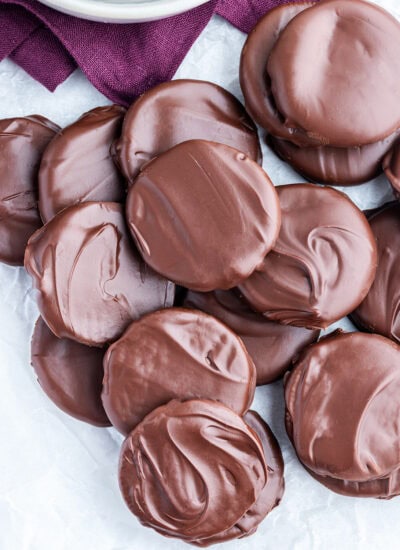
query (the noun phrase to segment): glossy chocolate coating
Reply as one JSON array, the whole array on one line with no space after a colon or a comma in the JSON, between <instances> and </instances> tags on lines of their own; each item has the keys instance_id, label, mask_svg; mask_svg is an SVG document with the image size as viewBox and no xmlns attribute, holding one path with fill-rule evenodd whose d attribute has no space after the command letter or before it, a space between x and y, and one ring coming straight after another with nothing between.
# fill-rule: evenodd
<instances>
[{"instance_id":1,"label":"glossy chocolate coating","mask_svg":"<svg viewBox=\"0 0 400 550\"><path fill-rule=\"evenodd\" d=\"M111 157L110 147L114 139L119 137L125 110L122 106L114 105L96 108L86 113L75 122L61 131L52 141L44 153L40 167L39 178L39 207L41 216L44 222L49 221L57 213L63 209L74 204L89 201L99 201L122 202L125 197L124 182Z\"/></svg>"},{"instance_id":2,"label":"glossy chocolate coating","mask_svg":"<svg viewBox=\"0 0 400 550\"><path fill-rule=\"evenodd\" d=\"M363 183L372 179L380 174L382 170L382 159L392 147L399 134L397 132L379 142L360 147L340 148L327 146L311 147L300 147L288 141L268 136L267 143L281 159L288 163L308 180L316 182L337 185L353 185Z\"/></svg>"},{"instance_id":3,"label":"glossy chocolate coating","mask_svg":"<svg viewBox=\"0 0 400 550\"><path fill-rule=\"evenodd\" d=\"M381 336L359 333L339 334L335 333L304 350L291 373L287 377L285 390L287 430L300 460L319 480L334 490L353 496L376 496L388 498L400 493L399 475L400 459L400 426L398 421L400 412L400 346ZM388 482L390 478L394 481L392 485Z\"/></svg>"},{"instance_id":4,"label":"glossy chocolate coating","mask_svg":"<svg viewBox=\"0 0 400 550\"><path fill-rule=\"evenodd\" d=\"M175 80L154 87L140 97L129 109L124 121L121 139L115 144L114 153L125 176L129 182L133 181L145 163L178 144L188 140L201 139L222 143L236 148L261 165L262 156L256 127L240 102L229 92L213 83L194 80Z\"/></svg>"},{"instance_id":5,"label":"glossy chocolate coating","mask_svg":"<svg viewBox=\"0 0 400 550\"><path fill-rule=\"evenodd\" d=\"M174 286L144 265L130 238L124 221L122 205L116 203L88 202L66 208L32 236L27 247L25 257L25 267L32 277L35 288L39 291L38 304L42 317L56 336L70 338L87 345L100 346L119 337L131 321L146 313L173 304Z\"/></svg>"},{"instance_id":6,"label":"glossy chocolate coating","mask_svg":"<svg viewBox=\"0 0 400 550\"><path fill-rule=\"evenodd\" d=\"M180 538L188 542L213 537L235 525L258 499L268 479L268 472L262 445L256 433L234 412L220 403L203 400L194 400L184 402L174 401L153 411L127 438L121 450L119 473L120 487L127 505L143 524L169 536Z\"/></svg>"},{"instance_id":7,"label":"glossy chocolate coating","mask_svg":"<svg viewBox=\"0 0 400 550\"><path fill-rule=\"evenodd\" d=\"M243 414L249 409L254 397L256 378L255 367L242 342L231 330L215 318L202 312L176 308L171 308L150 314L131 324L119 340L110 346L104 358L104 385L102 397L104 406L113 425L124 434L130 433L145 416L159 406L173 399L185 399L202 398L215 400L224 403L239 414Z\"/></svg>"},{"instance_id":8,"label":"glossy chocolate coating","mask_svg":"<svg viewBox=\"0 0 400 550\"><path fill-rule=\"evenodd\" d=\"M37 115L33 116L0 120L0 203L1 207L0 226L0 261L12 265L23 265L25 247L30 236L42 225L37 206L37 178L41 156L50 141L60 129L57 125L43 117Z\"/></svg>"},{"instance_id":9,"label":"glossy chocolate coating","mask_svg":"<svg viewBox=\"0 0 400 550\"><path fill-rule=\"evenodd\" d=\"M251 305L271 320L291 325L312 328L324 328L354 310L363 300L372 284L377 267L377 250L374 237L365 216L345 194L330 188L306 184L285 185L277 188L282 211L282 225L278 240L272 251L267 255L261 267L246 281L240 285L240 290Z\"/></svg>"},{"instance_id":10,"label":"glossy chocolate coating","mask_svg":"<svg viewBox=\"0 0 400 550\"><path fill-rule=\"evenodd\" d=\"M237 150L225 145L199 140L183 142L146 165L129 191L126 210L129 228L145 260L151 267L171 280L187 288L202 291L231 288L248 277L262 262L264 257L274 244L278 235L280 224L280 209L276 191L267 174L253 161Z\"/></svg>"},{"instance_id":11,"label":"glossy chocolate coating","mask_svg":"<svg viewBox=\"0 0 400 550\"><path fill-rule=\"evenodd\" d=\"M104 352L100 349L86 346L65 338L59 339L52 333L43 320L39 318L35 326L31 344L31 362L43 391L63 411L78 419L100 427L111 426L110 422L104 410L101 399L101 395L103 375L103 358Z\"/></svg>"},{"instance_id":12,"label":"glossy chocolate coating","mask_svg":"<svg viewBox=\"0 0 400 550\"><path fill-rule=\"evenodd\" d=\"M266 71L267 63L272 50L281 33L291 19L307 8L313 6L313 2L299 2L294 4L285 4L268 11L266 15L262 17L248 37L242 51L240 66L240 84L245 100L246 109L257 123L271 134L278 137L292 141L297 138L303 144L310 145L302 134L294 136L296 132L286 127L280 114L277 110L274 98L271 89L271 82Z\"/></svg>"},{"instance_id":13,"label":"glossy chocolate coating","mask_svg":"<svg viewBox=\"0 0 400 550\"><path fill-rule=\"evenodd\" d=\"M378 246L378 266L375 278L370 290L364 300L352 314L352 321L362 329L389 337L400 344L400 204L392 204L373 214L369 221Z\"/></svg>"},{"instance_id":14,"label":"glossy chocolate coating","mask_svg":"<svg viewBox=\"0 0 400 550\"><path fill-rule=\"evenodd\" d=\"M398 199L400 195L400 139L399 139L385 157L383 161L383 168L386 175L392 187Z\"/></svg>"},{"instance_id":15,"label":"glossy chocolate coating","mask_svg":"<svg viewBox=\"0 0 400 550\"><path fill-rule=\"evenodd\" d=\"M262 444L268 470L267 482L257 500L240 520L232 527L226 531L215 536L209 539L203 539L198 542L192 542L192 544L202 547L252 535L257 529L262 520L267 516L269 512L279 504L282 498L284 490L284 480L283 475L284 469L284 465L280 448L278 443L272 432L268 426L257 413L253 411L249 411L243 418L246 423L258 436Z\"/></svg>"},{"instance_id":16,"label":"glossy chocolate coating","mask_svg":"<svg viewBox=\"0 0 400 550\"><path fill-rule=\"evenodd\" d=\"M257 385L267 384L281 377L289 367L293 358L307 345L318 340L319 331L284 325L269 321L262 314L252 311L243 300L237 297L233 291L218 291L207 293L200 293L189 291L183 303L184 307L195 308L203 311L218 318L240 336L256 367L257 373Z\"/></svg>"},{"instance_id":17,"label":"glossy chocolate coating","mask_svg":"<svg viewBox=\"0 0 400 550\"><path fill-rule=\"evenodd\" d=\"M317 145L329 145L337 147L359 146L377 142L394 133L400 126L400 82L398 78L400 71L400 23L386 11L374 4L360 0L325 0L300 13L290 21L281 33L268 58L267 69L276 106L284 121L284 125L295 133L302 134Z\"/></svg>"}]
</instances>

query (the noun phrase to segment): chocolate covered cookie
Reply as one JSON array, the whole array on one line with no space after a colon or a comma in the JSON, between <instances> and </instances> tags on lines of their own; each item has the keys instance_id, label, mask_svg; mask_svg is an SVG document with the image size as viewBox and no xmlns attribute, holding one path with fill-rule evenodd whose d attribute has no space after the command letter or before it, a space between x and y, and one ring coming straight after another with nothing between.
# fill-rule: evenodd
<instances>
[{"instance_id":1,"label":"chocolate covered cookie","mask_svg":"<svg viewBox=\"0 0 400 550\"><path fill-rule=\"evenodd\" d=\"M172 305L174 297L174 285L146 266L131 241L124 221L122 204L99 202L89 202L70 207L62 211L30 238L26 251L25 265L39 294L38 303L41 315L56 336L70 338L87 345L101 346L118 338L133 320L148 312Z\"/></svg>"},{"instance_id":2,"label":"chocolate covered cookie","mask_svg":"<svg viewBox=\"0 0 400 550\"><path fill-rule=\"evenodd\" d=\"M284 325L267 320L263 315L254 311L232 291L218 291L207 293L201 293L189 291L183 302L184 307L199 309L219 319L240 336L254 362L257 372L257 385L270 383L282 376L289 367L293 358L307 345L317 340L319 335L319 331Z\"/></svg>"},{"instance_id":3,"label":"chocolate covered cookie","mask_svg":"<svg viewBox=\"0 0 400 550\"><path fill-rule=\"evenodd\" d=\"M39 318L35 326L31 344L31 361L39 382L43 390L52 401L63 411L78 419L100 427L111 425L102 405L101 397L103 374L103 358L104 352L100 349L86 346L65 338L59 339L52 333L43 320Z\"/></svg>"},{"instance_id":4,"label":"chocolate covered cookie","mask_svg":"<svg viewBox=\"0 0 400 550\"><path fill-rule=\"evenodd\" d=\"M371 332L375 332L388 337L400 344L400 204L391 204L383 207L373 214L369 219L372 231L376 239L378 248L378 267L374 281L365 299L352 314L352 320L360 328Z\"/></svg>"},{"instance_id":5,"label":"chocolate covered cookie","mask_svg":"<svg viewBox=\"0 0 400 550\"><path fill-rule=\"evenodd\" d=\"M102 397L104 406L113 425L124 434L128 434L151 411L173 399L182 399L205 398L222 402L239 414L244 414L249 408L253 400L256 380L255 367L242 342L231 330L215 318L202 312L176 308L171 308L150 314L131 324L119 340L110 346L104 358L104 387Z\"/></svg>"},{"instance_id":6,"label":"chocolate covered cookie","mask_svg":"<svg viewBox=\"0 0 400 550\"><path fill-rule=\"evenodd\" d=\"M122 202L125 197L125 185L111 157L110 148L112 143L120 134L125 109L117 105L98 107L82 115L77 121L62 130L51 142L44 153L40 167L39 178L39 207L41 216L44 222L49 221L57 213L63 209L74 204L89 201L99 201Z\"/></svg>"},{"instance_id":7,"label":"chocolate covered cookie","mask_svg":"<svg viewBox=\"0 0 400 550\"><path fill-rule=\"evenodd\" d=\"M161 84L144 93L129 109L124 121L122 135L113 148L116 159L128 181L132 183L145 163L182 142L194 139L203 139L229 145L243 152L252 159L261 164L262 156L256 127L240 102L229 92L217 85L210 82L183 79Z\"/></svg>"},{"instance_id":8,"label":"chocolate covered cookie","mask_svg":"<svg viewBox=\"0 0 400 550\"><path fill-rule=\"evenodd\" d=\"M129 191L126 208L128 224L131 232L145 261L156 271L173 281L185 287L201 291L231 288L248 277L262 262L264 257L274 244L278 235L280 224L280 206L275 189L266 173L243 153L225 145L194 139L178 145L145 166Z\"/></svg>"},{"instance_id":9,"label":"chocolate covered cookie","mask_svg":"<svg viewBox=\"0 0 400 550\"><path fill-rule=\"evenodd\" d=\"M398 199L400 196L400 139L399 139L385 157L383 161L383 168L386 175Z\"/></svg>"},{"instance_id":10,"label":"chocolate covered cookie","mask_svg":"<svg viewBox=\"0 0 400 550\"><path fill-rule=\"evenodd\" d=\"M193 400L184 402L174 401L153 411L127 438L121 450L119 472L120 487L127 505L143 524L153 528L162 534L182 539L188 542L198 542L218 536L237 524L260 497L265 486L268 482L268 467L261 442L256 432L249 428L243 419L227 407L219 403L205 400Z\"/></svg>"},{"instance_id":11,"label":"chocolate covered cookie","mask_svg":"<svg viewBox=\"0 0 400 550\"><path fill-rule=\"evenodd\" d=\"M365 216L345 194L330 188L304 184L282 186L277 188L282 211L282 224L278 240L272 250L265 258L263 263L239 288L252 307L273 321L308 328L324 328L354 310L365 297L373 282L377 265L377 249L373 234Z\"/></svg>"},{"instance_id":12,"label":"chocolate covered cookie","mask_svg":"<svg viewBox=\"0 0 400 550\"><path fill-rule=\"evenodd\" d=\"M42 224L37 206L38 198L38 173L41 156L50 141L60 129L59 127L44 117L33 115L33 116L0 120L0 200L2 213L0 219L0 261L12 265L23 265L25 248L29 238Z\"/></svg>"},{"instance_id":13,"label":"chocolate covered cookie","mask_svg":"<svg viewBox=\"0 0 400 550\"><path fill-rule=\"evenodd\" d=\"M339 334L335 333L306 348L286 380L285 394L286 406L286 427L300 460L316 479L334 491L351 496L372 496L380 498L390 498L400 493L400 432L398 419L400 412L400 346L381 336L362 333Z\"/></svg>"}]
</instances>

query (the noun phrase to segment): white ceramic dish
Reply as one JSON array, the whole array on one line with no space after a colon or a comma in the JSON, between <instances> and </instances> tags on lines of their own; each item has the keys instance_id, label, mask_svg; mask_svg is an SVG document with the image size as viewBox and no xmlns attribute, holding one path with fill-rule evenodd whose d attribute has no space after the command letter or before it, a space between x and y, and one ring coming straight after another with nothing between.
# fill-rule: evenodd
<instances>
[{"instance_id":1,"label":"white ceramic dish","mask_svg":"<svg viewBox=\"0 0 400 550\"><path fill-rule=\"evenodd\" d=\"M109 0L39 0L43 3L54 9L68 14L87 19L102 22L125 23L151 21L169 17L189 10L202 4L204 4L209 0Z\"/></svg>"}]
</instances>

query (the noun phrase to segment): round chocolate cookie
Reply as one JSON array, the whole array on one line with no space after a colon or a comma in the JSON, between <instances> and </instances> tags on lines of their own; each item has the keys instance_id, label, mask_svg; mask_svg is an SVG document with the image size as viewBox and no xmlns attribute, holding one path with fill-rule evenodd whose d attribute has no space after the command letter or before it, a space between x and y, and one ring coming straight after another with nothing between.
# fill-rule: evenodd
<instances>
[{"instance_id":1,"label":"round chocolate cookie","mask_svg":"<svg viewBox=\"0 0 400 550\"><path fill-rule=\"evenodd\" d=\"M268 59L281 33L289 22L302 11L314 5L314 2L298 2L281 5L268 11L265 16L260 19L248 37L243 48L240 63L240 84L245 100L246 109L257 123L271 134L278 137L292 141L294 137L294 130L285 126L282 116L277 110L271 87L271 81L266 71ZM304 142L300 134L299 139Z\"/></svg>"},{"instance_id":2,"label":"round chocolate cookie","mask_svg":"<svg viewBox=\"0 0 400 550\"><path fill-rule=\"evenodd\" d=\"M231 288L247 278L261 263L277 239L280 225L280 209L276 191L267 174L253 161L237 150L225 145L194 139L178 145L149 163L142 170L129 192L126 209L129 228L145 260L151 267L171 280L187 288L202 291Z\"/></svg>"},{"instance_id":3,"label":"round chocolate cookie","mask_svg":"<svg viewBox=\"0 0 400 550\"><path fill-rule=\"evenodd\" d=\"M203 539L197 542L193 540L191 543L201 547L205 547L214 544L228 541L233 539L242 538L252 535L257 529L262 520L279 504L282 498L284 490L284 480L283 475L284 469L284 465L280 448L278 443L272 432L268 426L257 413L253 411L249 411L243 418L246 423L258 436L262 444L268 470L267 482L255 503L251 507L235 525L226 531L208 539Z\"/></svg>"},{"instance_id":4,"label":"round chocolate cookie","mask_svg":"<svg viewBox=\"0 0 400 550\"><path fill-rule=\"evenodd\" d=\"M381 498L390 498L400 493L400 426L398 421L400 413L400 346L381 336L362 333L334 333L305 349L286 380L285 392L286 408L286 428L300 460L316 479L335 491L352 496L373 496Z\"/></svg>"},{"instance_id":5,"label":"round chocolate cookie","mask_svg":"<svg viewBox=\"0 0 400 550\"><path fill-rule=\"evenodd\" d=\"M35 326L31 344L31 362L43 390L52 401L61 409L68 414L78 419L100 427L110 426L111 424L104 410L101 399L101 395L103 375L103 357L104 353L101 349L86 346L65 338L59 339L52 333L43 320L39 318Z\"/></svg>"},{"instance_id":6,"label":"round chocolate cookie","mask_svg":"<svg viewBox=\"0 0 400 550\"><path fill-rule=\"evenodd\" d=\"M0 120L0 200L2 213L0 219L0 261L12 265L23 265L25 247L30 236L42 225L37 206L38 195L37 182L38 173L41 156L50 141L60 129L57 125L43 117L37 115L33 116Z\"/></svg>"},{"instance_id":7,"label":"round chocolate cookie","mask_svg":"<svg viewBox=\"0 0 400 550\"><path fill-rule=\"evenodd\" d=\"M400 195L400 139L399 139L385 157L383 161L383 168L386 175L392 187L398 199Z\"/></svg>"},{"instance_id":8,"label":"round chocolate cookie","mask_svg":"<svg viewBox=\"0 0 400 550\"><path fill-rule=\"evenodd\" d=\"M382 173L382 160L395 141L399 136L398 131L382 141L360 147L340 148L327 146L309 147L300 147L286 140L275 138L271 135L267 137L267 143L281 159L288 163L308 180L316 182L342 186L359 184L370 180Z\"/></svg>"},{"instance_id":9,"label":"round chocolate cookie","mask_svg":"<svg viewBox=\"0 0 400 550\"><path fill-rule=\"evenodd\" d=\"M25 255L25 267L32 277L35 288L39 291L38 302L41 314L55 336L70 338L87 345L101 346L119 337L131 321L148 312L172 305L174 297L174 285L147 267L132 244L124 221L122 205L115 203L89 202L70 207L62 211L30 238Z\"/></svg>"},{"instance_id":10,"label":"round chocolate cookie","mask_svg":"<svg viewBox=\"0 0 400 550\"><path fill-rule=\"evenodd\" d=\"M345 194L330 188L307 184L284 185L277 188L282 211L282 224L278 240L273 249L265 258L263 264L239 288L252 307L271 320L286 324L311 328L324 328L354 310L365 297L373 282L377 265L377 250L374 237L365 216Z\"/></svg>"},{"instance_id":11,"label":"round chocolate cookie","mask_svg":"<svg viewBox=\"0 0 400 550\"><path fill-rule=\"evenodd\" d=\"M96 108L86 113L75 122L61 131L52 141L44 153L40 167L39 176L39 207L41 216L44 222L49 221L58 212L67 207L77 203L91 201L101 201L122 202L125 197L125 185L111 157L110 147L114 139L119 137L125 110L122 106L114 105Z\"/></svg>"},{"instance_id":12,"label":"round chocolate cookie","mask_svg":"<svg viewBox=\"0 0 400 550\"><path fill-rule=\"evenodd\" d=\"M261 165L262 156L256 127L240 102L228 91L210 82L191 80L174 80L157 86L148 91L135 101L128 111L124 121L122 135L114 147L114 152L121 169L131 184L145 163L182 142L194 139L203 139L229 145L243 152Z\"/></svg>"},{"instance_id":13,"label":"round chocolate cookie","mask_svg":"<svg viewBox=\"0 0 400 550\"><path fill-rule=\"evenodd\" d=\"M271 83L271 90L277 110L291 135L290 141L299 144L330 145L336 147L348 147L365 145L380 141L394 133L400 126L400 81L398 77L400 73L400 25L396 19L380 7L362 0L325 0L297 14L281 32L268 58L266 70Z\"/></svg>"},{"instance_id":14,"label":"round chocolate cookie","mask_svg":"<svg viewBox=\"0 0 400 550\"><path fill-rule=\"evenodd\" d=\"M263 315L253 311L232 291L218 291L207 293L200 293L189 291L183 303L184 307L199 309L219 319L234 331L242 340L255 365L257 373L257 385L267 384L281 377L289 367L293 358L307 345L318 340L319 331L284 325L269 321Z\"/></svg>"},{"instance_id":15,"label":"round chocolate cookie","mask_svg":"<svg viewBox=\"0 0 400 550\"><path fill-rule=\"evenodd\" d=\"M204 400L193 400L184 402L172 401L149 414L126 439L121 450L119 472L120 488L127 505L143 524L153 528L162 534L182 539L188 542L210 538L226 531L237 523L259 498L268 480L268 467L259 437L236 413L220 403Z\"/></svg>"},{"instance_id":16,"label":"round chocolate cookie","mask_svg":"<svg viewBox=\"0 0 400 550\"><path fill-rule=\"evenodd\" d=\"M400 204L385 205L379 212L373 214L369 221L378 246L378 267L374 281L365 299L352 314L352 320L360 328L371 332L375 332L388 337L400 344Z\"/></svg>"},{"instance_id":17,"label":"round chocolate cookie","mask_svg":"<svg viewBox=\"0 0 400 550\"><path fill-rule=\"evenodd\" d=\"M243 414L249 409L254 397L256 378L255 367L242 342L230 329L213 317L202 312L176 308L170 308L150 314L131 324L119 340L110 346L104 358L104 380L102 398L105 409L113 425L124 434L130 433L143 418L154 409L173 399L183 399L204 398L222 402L239 414Z\"/></svg>"}]
</instances>

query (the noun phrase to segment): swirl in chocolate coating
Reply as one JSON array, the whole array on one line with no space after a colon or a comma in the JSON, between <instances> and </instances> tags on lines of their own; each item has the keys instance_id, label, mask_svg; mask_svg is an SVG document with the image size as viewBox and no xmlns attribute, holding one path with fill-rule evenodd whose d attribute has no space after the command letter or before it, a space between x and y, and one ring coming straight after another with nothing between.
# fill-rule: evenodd
<instances>
[{"instance_id":1,"label":"swirl in chocolate coating","mask_svg":"<svg viewBox=\"0 0 400 550\"><path fill-rule=\"evenodd\" d=\"M121 450L119 473L120 487L124 498L129 508L143 524L153 528L165 535L180 538L189 542L213 537L235 525L259 497L268 479L267 466L262 446L258 437L235 412L219 403L205 400L194 400L184 402L174 401L153 411L127 438Z\"/></svg>"},{"instance_id":2,"label":"swirl in chocolate coating","mask_svg":"<svg viewBox=\"0 0 400 550\"><path fill-rule=\"evenodd\" d=\"M285 392L286 408L286 426L299 458L318 480L343 494L389 498L400 492L399 476L400 460L400 426L398 421L400 412L400 346L381 336L362 333L339 334L335 333L310 346L303 352L286 380Z\"/></svg>"},{"instance_id":3,"label":"swirl in chocolate coating","mask_svg":"<svg viewBox=\"0 0 400 550\"><path fill-rule=\"evenodd\" d=\"M284 490L284 477L283 479L284 465L281 451L277 441L269 427L256 412L250 411L245 414L243 418L246 423L258 436L262 444L268 472L267 482L255 503L250 508L242 518L231 528L211 538L198 541L191 541L191 543L201 547L205 547L214 544L228 541L234 539L247 537L255 533L260 523L280 502L282 498Z\"/></svg>"},{"instance_id":4,"label":"swirl in chocolate coating","mask_svg":"<svg viewBox=\"0 0 400 550\"><path fill-rule=\"evenodd\" d=\"M35 288L39 291L38 302L41 314L55 336L69 338L87 345L101 346L118 338L131 321L146 313L172 304L174 297L174 285L155 273L144 264L130 239L123 216L123 208L120 204L103 202L88 202L66 208L30 238L25 255L25 267L32 277Z\"/></svg>"},{"instance_id":5,"label":"swirl in chocolate coating","mask_svg":"<svg viewBox=\"0 0 400 550\"><path fill-rule=\"evenodd\" d=\"M86 346L65 338L60 339L55 336L40 317L35 326L31 344L31 362L43 390L52 401L63 411L78 419L100 427L110 426L111 424L104 410L101 399L101 395L103 375L103 357L104 353L101 349Z\"/></svg>"},{"instance_id":6,"label":"swirl in chocolate coating","mask_svg":"<svg viewBox=\"0 0 400 550\"><path fill-rule=\"evenodd\" d=\"M241 338L254 362L257 372L257 385L268 384L281 377L289 367L294 356L305 346L317 340L319 335L319 331L290 326L268 321L263 315L251 310L246 303L242 300L232 291L218 291L207 293L200 293L188 291L182 306L199 309L219 319L232 329Z\"/></svg>"},{"instance_id":7,"label":"swirl in chocolate coating","mask_svg":"<svg viewBox=\"0 0 400 550\"><path fill-rule=\"evenodd\" d=\"M104 382L102 398L105 408L112 423L122 433L127 434L149 413L157 407L177 398L185 399L200 398L212 399L224 403L239 414L245 413L253 402L256 377L255 367L242 342L230 329L213 317L202 312L176 308L171 308L150 314L131 324L119 340L110 346L104 358Z\"/></svg>"},{"instance_id":8,"label":"swirl in chocolate coating","mask_svg":"<svg viewBox=\"0 0 400 550\"><path fill-rule=\"evenodd\" d=\"M395 194L399 199L400 195L400 139L399 139L385 157L383 161L383 168L386 175L389 181L393 188Z\"/></svg>"},{"instance_id":9,"label":"swirl in chocolate coating","mask_svg":"<svg viewBox=\"0 0 400 550\"><path fill-rule=\"evenodd\" d=\"M374 279L377 263L377 250L375 240L366 218L345 194L330 188L304 184L282 186L277 188L282 211L282 225L278 240L272 251L266 256L263 264L249 279L240 285L240 290L251 305L270 319L281 323L312 328L324 328L354 310L365 297Z\"/></svg>"},{"instance_id":10,"label":"swirl in chocolate coating","mask_svg":"<svg viewBox=\"0 0 400 550\"><path fill-rule=\"evenodd\" d=\"M58 212L67 207L80 202L97 201L122 202L125 196L123 180L113 162L110 152L110 147L114 139L120 135L125 109L117 105L98 107L84 114L75 122L61 131L51 142L44 154L41 162L39 174L39 207L41 216L44 222L49 221Z\"/></svg>"},{"instance_id":11,"label":"swirl in chocolate coating","mask_svg":"<svg viewBox=\"0 0 400 550\"><path fill-rule=\"evenodd\" d=\"M146 92L130 107L125 118L121 137L115 144L113 151L126 178L132 183L145 163L182 142L194 139L203 139L229 145L243 152L261 165L262 156L256 127L240 102L229 92L217 85L210 82L183 79L161 84Z\"/></svg>"},{"instance_id":12,"label":"swirl in chocolate coating","mask_svg":"<svg viewBox=\"0 0 400 550\"><path fill-rule=\"evenodd\" d=\"M379 6L362 0L325 0L300 13L290 21L281 33L268 59L267 69L276 106L284 121L284 125L293 133L292 141L296 142L297 134L302 135L311 143L341 147L359 146L377 142L394 133L400 126L400 103L398 99L400 92L400 58L398 54L400 43L400 25L396 19Z\"/></svg>"},{"instance_id":13,"label":"swirl in chocolate coating","mask_svg":"<svg viewBox=\"0 0 400 550\"><path fill-rule=\"evenodd\" d=\"M391 204L384 207L369 219L372 231L376 239L378 248L378 267L374 281L365 299L352 314L352 320L356 325L365 330L378 333L388 337L400 344L400 204Z\"/></svg>"},{"instance_id":14,"label":"swirl in chocolate coating","mask_svg":"<svg viewBox=\"0 0 400 550\"><path fill-rule=\"evenodd\" d=\"M277 240L280 224L280 206L275 189L266 173L253 161L237 150L222 144L199 140L183 142L146 165L129 191L126 209L129 228L145 260L151 267L171 280L187 288L202 291L231 288L248 277L262 262L264 257ZM185 256L182 262L182 250Z\"/></svg>"},{"instance_id":15,"label":"swirl in chocolate coating","mask_svg":"<svg viewBox=\"0 0 400 550\"><path fill-rule=\"evenodd\" d=\"M0 121L0 250L0 261L12 265L23 265L25 248L29 238L42 225L37 206L38 195L37 180L40 160L43 152L50 141L60 129L59 127L44 117L34 115L29 117L6 119Z\"/></svg>"}]
</instances>

